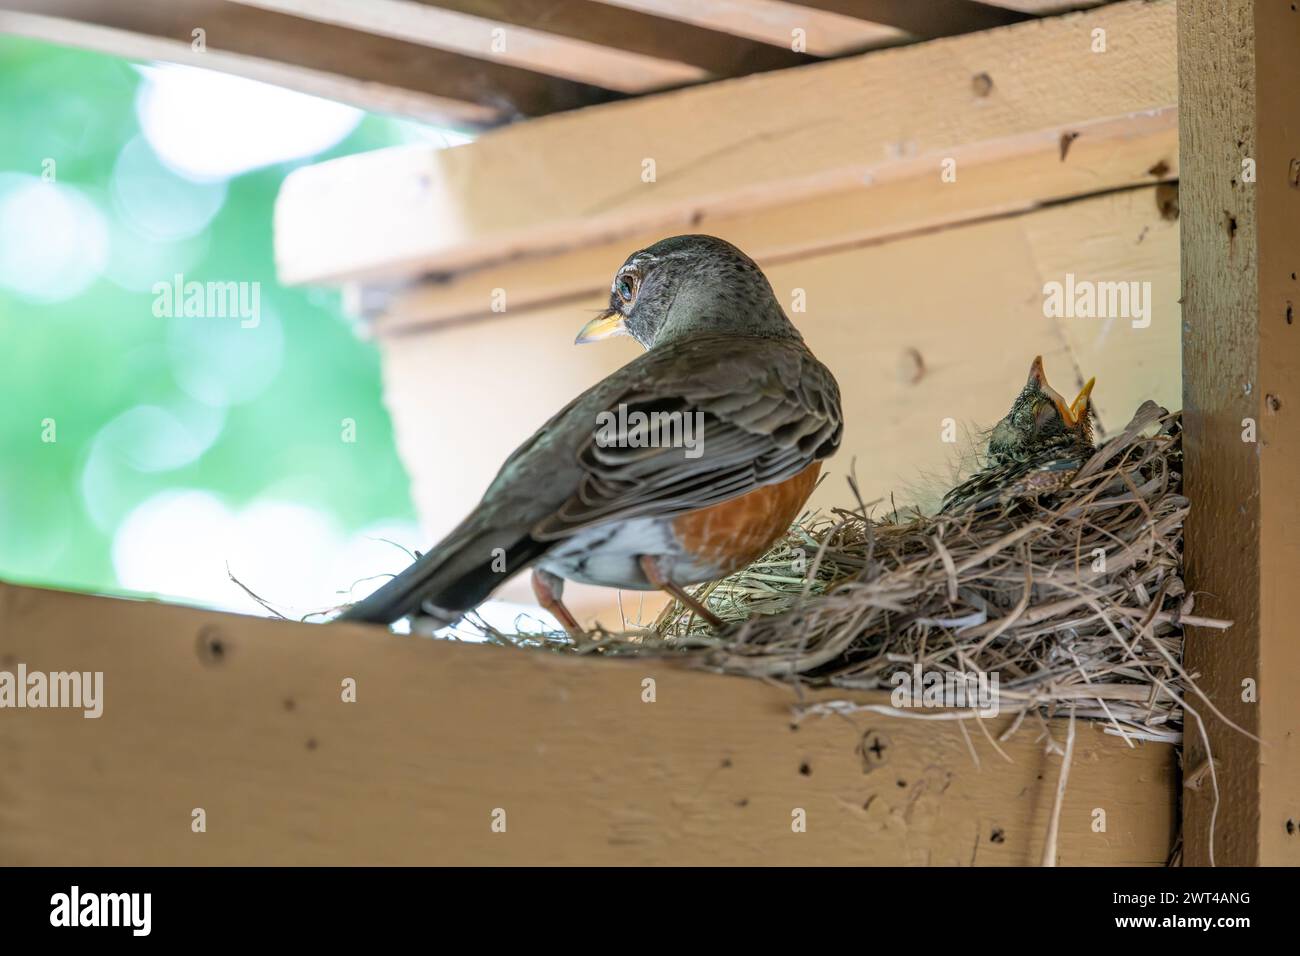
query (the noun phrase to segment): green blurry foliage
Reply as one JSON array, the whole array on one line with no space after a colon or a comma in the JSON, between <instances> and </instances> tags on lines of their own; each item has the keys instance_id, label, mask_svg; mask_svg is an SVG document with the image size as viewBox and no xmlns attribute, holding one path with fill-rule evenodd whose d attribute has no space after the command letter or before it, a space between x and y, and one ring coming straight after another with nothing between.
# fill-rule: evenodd
<instances>
[{"instance_id":1,"label":"green blurry foliage","mask_svg":"<svg viewBox=\"0 0 1300 956\"><path fill-rule=\"evenodd\" d=\"M271 211L280 183L294 163L252 171L229 182L227 200L199 242L200 257L186 272L186 279L260 281L263 314L273 313L283 335L283 363L271 384L251 401L229 407L218 439L201 457L176 469L131 472L119 489L119 513L168 488L206 489L236 508L267 492L326 511L345 532L382 519L414 520L407 479L395 453L390 423L382 403L377 350L353 335L333 291L282 287L276 281L272 252ZM73 300L33 305L0 286L0 579L95 591L113 591L117 585L111 562L112 528L99 528L88 513L80 484L93 439L104 425L134 406L193 403L177 384L168 352L167 321L152 315L150 292L128 292L101 277ZM45 157L56 157L58 182L75 185L102 202L118 152L139 132L133 107L140 77L130 64L117 58L0 36L0 172L40 176ZM339 146L304 163L402 142L400 124L369 115ZM357 442L340 441L341 420L357 420ZM56 421L57 442L42 442L43 421Z\"/></svg>"}]
</instances>

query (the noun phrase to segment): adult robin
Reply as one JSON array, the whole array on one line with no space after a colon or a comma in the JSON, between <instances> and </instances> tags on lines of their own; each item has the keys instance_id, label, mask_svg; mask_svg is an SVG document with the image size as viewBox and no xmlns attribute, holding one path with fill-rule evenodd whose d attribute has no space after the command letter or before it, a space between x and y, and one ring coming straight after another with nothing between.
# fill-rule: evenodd
<instances>
[{"instance_id":1,"label":"adult robin","mask_svg":"<svg viewBox=\"0 0 1300 956\"><path fill-rule=\"evenodd\" d=\"M532 566L534 594L572 636L582 630L561 599L564 580L638 590L663 589L717 627L721 621L684 591L682 586L719 579L755 561L786 531L814 489L822 460L836 451L842 435L839 387L830 371L810 352L757 265L736 247L712 236L686 235L662 240L629 256L613 277L608 308L583 326L577 344L627 334L647 351L577 397L511 454L471 514L443 540L395 578L341 614L340 619L388 623L412 614L448 624L486 599L505 578Z\"/></svg>"},{"instance_id":2,"label":"adult robin","mask_svg":"<svg viewBox=\"0 0 1300 956\"><path fill-rule=\"evenodd\" d=\"M1095 451L1091 394L1096 379L1089 379L1073 402L1068 402L1047 382L1041 356L1036 356L1031 364L1027 381L1007 414L989 433L984 467L950 491L944 498L940 511L978 510L1020 499L1054 492L1066 486L1082 464Z\"/></svg>"}]
</instances>

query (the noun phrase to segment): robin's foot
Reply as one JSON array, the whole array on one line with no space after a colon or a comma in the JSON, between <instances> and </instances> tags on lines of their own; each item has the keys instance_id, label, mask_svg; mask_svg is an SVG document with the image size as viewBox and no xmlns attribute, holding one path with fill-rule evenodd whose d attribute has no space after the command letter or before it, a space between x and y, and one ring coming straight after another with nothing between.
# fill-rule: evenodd
<instances>
[{"instance_id":1,"label":"robin's foot","mask_svg":"<svg viewBox=\"0 0 1300 956\"><path fill-rule=\"evenodd\" d=\"M570 638L578 642L585 634L573 615L562 602L563 579L539 568L533 568L531 581L534 594L541 607L551 614L559 621Z\"/></svg>"},{"instance_id":2,"label":"robin's foot","mask_svg":"<svg viewBox=\"0 0 1300 956\"><path fill-rule=\"evenodd\" d=\"M723 621L678 585L666 578L659 569L657 558L649 555L644 555L639 558L640 566L651 584L669 594L689 609L697 616L709 623L716 630L722 630L725 626Z\"/></svg>"}]
</instances>

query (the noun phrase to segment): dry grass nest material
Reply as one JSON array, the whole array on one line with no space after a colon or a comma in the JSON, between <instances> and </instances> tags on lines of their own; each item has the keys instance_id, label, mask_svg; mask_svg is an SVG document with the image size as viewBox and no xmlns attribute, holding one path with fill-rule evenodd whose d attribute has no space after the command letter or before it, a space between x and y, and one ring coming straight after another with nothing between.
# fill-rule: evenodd
<instances>
[{"instance_id":1,"label":"dry grass nest material","mask_svg":"<svg viewBox=\"0 0 1300 956\"><path fill-rule=\"evenodd\" d=\"M1224 628L1229 622L1196 617L1182 578L1183 526L1191 505L1182 494L1181 417L1148 401L1125 428L1084 463L1068 488L1042 500L1024 499L978 512L932 516L916 511L875 516L849 483L857 505L805 516L760 562L696 594L731 627L718 635L681 605L669 606L649 632L597 633L575 646L537 635L489 634L489 639L603 655L676 655L711 669L838 688L891 689L890 676L901 670L997 673L1001 712L1073 715L1105 721L1109 731L1129 738L1179 741L1185 712L1213 711L1181 666L1183 624Z\"/></svg>"}]
</instances>

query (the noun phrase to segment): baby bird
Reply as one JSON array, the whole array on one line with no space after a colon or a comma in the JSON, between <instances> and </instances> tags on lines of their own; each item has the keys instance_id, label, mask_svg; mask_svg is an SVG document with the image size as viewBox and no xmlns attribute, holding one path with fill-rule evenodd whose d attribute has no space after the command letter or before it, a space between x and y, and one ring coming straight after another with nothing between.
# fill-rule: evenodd
<instances>
[{"instance_id":1,"label":"baby bird","mask_svg":"<svg viewBox=\"0 0 1300 956\"><path fill-rule=\"evenodd\" d=\"M1096 379L1090 379L1071 403L1048 384L1040 355L1031 364L1027 382L1007 414L989 433L984 467L948 492L943 501L940 513L982 509L1020 499L1050 493L1066 486L1082 464L1095 450L1090 396Z\"/></svg>"}]
</instances>

